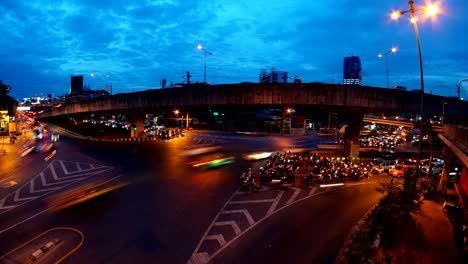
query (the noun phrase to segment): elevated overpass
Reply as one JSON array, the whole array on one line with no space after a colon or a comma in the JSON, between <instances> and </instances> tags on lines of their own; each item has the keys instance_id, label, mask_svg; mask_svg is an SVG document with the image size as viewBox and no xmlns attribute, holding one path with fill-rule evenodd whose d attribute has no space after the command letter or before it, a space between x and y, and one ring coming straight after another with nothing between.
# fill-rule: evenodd
<instances>
[{"instance_id":1,"label":"elevated overpass","mask_svg":"<svg viewBox=\"0 0 468 264\"><path fill-rule=\"evenodd\" d=\"M126 112L136 110L149 110L182 107L190 109L201 108L213 108L252 109L292 107L296 109L321 109L336 112L371 113L407 113L418 114L420 110L420 100L419 91L407 91L374 87L315 83L294 84L290 83L282 84L268 84L245 83L241 84L211 85L192 87L158 89L138 92L117 94L69 104L39 114L38 118L45 118L63 115L72 115L77 113ZM445 116L455 115L457 98L424 94L424 113L441 115L443 104L446 101ZM468 115L468 104L463 101L461 108L463 117Z\"/></svg>"},{"instance_id":2,"label":"elevated overpass","mask_svg":"<svg viewBox=\"0 0 468 264\"><path fill-rule=\"evenodd\" d=\"M59 108L50 109L37 115L37 119L52 123L57 118L94 113L125 113L136 128L134 135L143 130L143 120L144 114L156 111L171 111L177 109L187 112L212 109L217 111L227 110L236 111L243 110L248 111L273 108L282 109L285 117L285 108L294 108L305 112L324 111L343 113L348 122L346 133L354 157L358 154L359 147L358 142L361 124L365 113L399 113L418 114L420 110L420 91L407 91L365 86L344 85L317 83L308 83L296 84L292 83L282 84L266 83L262 84L252 83L191 86L180 88L170 88L120 94L83 101L65 105ZM440 116L445 102L445 117L454 116L456 111L457 99L428 94L424 94L424 113ZM468 104L462 100L460 116L468 116Z\"/></svg>"}]
</instances>

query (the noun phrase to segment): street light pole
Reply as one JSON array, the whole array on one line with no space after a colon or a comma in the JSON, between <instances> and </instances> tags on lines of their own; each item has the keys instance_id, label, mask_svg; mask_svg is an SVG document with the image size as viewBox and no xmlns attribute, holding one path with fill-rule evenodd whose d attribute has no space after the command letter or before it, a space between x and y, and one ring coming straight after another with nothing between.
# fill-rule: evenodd
<instances>
[{"instance_id":1,"label":"street light pole","mask_svg":"<svg viewBox=\"0 0 468 264\"><path fill-rule=\"evenodd\" d=\"M204 83L206 83L206 66L207 68L206 60L207 54L210 55L212 55L212 53L208 51L200 44L196 47L200 50L204 51Z\"/></svg>"},{"instance_id":2,"label":"street light pole","mask_svg":"<svg viewBox=\"0 0 468 264\"><path fill-rule=\"evenodd\" d=\"M417 154L416 177L419 177L421 166L420 162L421 158L424 121L424 83L423 72L422 55L420 41L419 32L417 24L416 11L421 11L426 12L430 15L435 15L438 11L438 7L435 5L431 5L426 7L420 8L414 8L414 1L410 0L408 3L411 9L404 11L396 11L391 14L391 18L396 20L399 16L406 13L410 13L411 17L411 22L413 23L415 32L418 51L419 58L420 78L421 87L420 96L420 133L418 149Z\"/></svg>"},{"instance_id":3,"label":"street light pole","mask_svg":"<svg viewBox=\"0 0 468 264\"><path fill-rule=\"evenodd\" d=\"M387 90L389 87L389 77L388 60L388 56L391 52L392 53L396 52L396 48L391 48L390 50L385 53L381 54L378 54L379 59L380 58L384 56L385 56L386 64L386 78Z\"/></svg>"},{"instance_id":4,"label":"street light pole","mask_svg":"<svg viewBox=\"0 0 468 264\"><path fill-rule=\"evenodd\" d=\"M458 126L460 123L459 117L460 115L460 109L461 91L461 84L466 81L468 81L468 78L467 78L460 81L459 82L457 86L457 101L456 112L455 135L455 143L457 142L458 130Z\"/></svg>"},{"instance_id":5,"label":"street light pole","mask_svg":"<svg viewBox=\"0 0 468 264\"><path fill-rule=\"evenodd\" d=\"M443 102L442 107L443 105L442 112L441 124L443 127L444 122L445 108L445 104L446 106L447 102Z\"/></svg>"}]
</instances>

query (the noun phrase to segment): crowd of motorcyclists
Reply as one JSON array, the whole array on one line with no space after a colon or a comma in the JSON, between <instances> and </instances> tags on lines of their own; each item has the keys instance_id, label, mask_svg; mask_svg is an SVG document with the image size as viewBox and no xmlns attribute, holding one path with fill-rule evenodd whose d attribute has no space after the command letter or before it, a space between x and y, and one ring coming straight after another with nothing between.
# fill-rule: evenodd
<instances>
[{"instance_id":1,"label":"crowd of motorcyclists","mask_svg":"<svg viewBox=\"0 0 468 264\"><path fill-rule=\"evenodd\" d=\"M178 137L184 137L185 135L185 131L182 129L159 129L156 134L155 132L155 137L158 139L168 140L171 139Z\"/></svg>"},{"instance_id":2,"label":"crowd of motorcyclists","mask_svg":"<svg viewBox=\"0 0 468 264\"><path fill-rule=\"evenodd\" d=\"M269 158L265 165L254 171L250 168L240 176L240 189L244 191L255 191L260 189L261 185L270 184L281 186L288 186L296 184L296 181L301 181L299 184L303 187L308 187L319 184L341 183L347 180L358 181L365 178L369 178L373 174L378 174L381 170L369 163L365 164L361 161L352 159L348 157L343 158L327 157L321 156L315 153L294 154L286 151L284 154L276 153ZM305 176L297 178L296 175L304 175L305 170Z\"/></svg>"}]
</instances>

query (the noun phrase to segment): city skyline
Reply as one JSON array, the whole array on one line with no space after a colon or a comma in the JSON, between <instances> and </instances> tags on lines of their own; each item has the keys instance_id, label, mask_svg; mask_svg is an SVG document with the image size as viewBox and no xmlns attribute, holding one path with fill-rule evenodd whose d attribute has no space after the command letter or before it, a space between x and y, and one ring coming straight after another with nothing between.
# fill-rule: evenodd
<instances>
[{"instance_id":1,"label":"city skyline","mask_svg":"<svg viewBox=\"0 0 468 264\"><path fill-rule=\"evenodd\" d=\"M167 78L167 84L184 82L186 71L190 71L192 82L203 82L205 53L196 46L200 44L211 54L206 57L206 81L214 84L248 82L258 82L260 70L275 68L289 73L289 77L300 76L303 82L343 83L343 57L358 56L362 61L362 85L386 88L386 61L377 56L395 47L398 51L388 55L389 87L404 86L411 90L419 89L420 80L418 55L414 31L408 15L395 22L390 19L390 13L395 10L405 10L409 8L407 1L361 1L359 5L349 0L340 0L331 2L289 1L174 1L168 0L131 2L127 1L37 1L4 1L0 4L3 40L1 44L0 79L12 87L11 97L18 98L49 94L62 95L70 92L70 75L85 75L84 82L94 89L104 89L107 84L112 84L114 94L159 88L161 79ZM425 92L447 96L456 96L456 86L460 80L468 77L466 37L462 33L468 20L464 15L468 10L468 5L460 0L439 2L442 11L433 21L418 15L424 71ZM461 97L468 97L468 83L461 88ZM426 2L416 1L417 7L425 6Z\"/></svg>"}]
</instances>

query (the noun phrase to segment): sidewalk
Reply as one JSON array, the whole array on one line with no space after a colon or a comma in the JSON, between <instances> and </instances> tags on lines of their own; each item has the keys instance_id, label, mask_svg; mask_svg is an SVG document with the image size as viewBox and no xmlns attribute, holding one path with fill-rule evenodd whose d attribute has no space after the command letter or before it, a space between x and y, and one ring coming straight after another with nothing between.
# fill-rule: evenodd
<instances>
[{"instance_id":1,"label":"sidewalk","mask_svg":"<svg viewBox=\"0 0 468 264\"><path fill-rule=\"evenodd\" d=\"M18 151L21 147L21 140L17 140L14 144L10 143L10 136L4 136L0 138L0 183L5 179L11 175L11 173L18 163L20 162L21 158L18 154Z\"/></svg>"},{"instance_id":2,"label":"sidewalk","mask_svg":"<svg viewBox=\"0 0 468 264\"><path fill-rule=\"evenodd\" d=\"M428 264L432 263L434 264L445 263L450 264L455 263L462 263L461 254L461 250L457 248L455 241L452 234L452 227L446 215L442 209L442 202L437 202L428 200L424 200L418 214L412 214L415 221L415 225L406 227L406 232L400 239L398 248L391 250L379 249L375 258L375 263L388 263L417 264L421 263Z\"/></svg>"}]
</instances>

